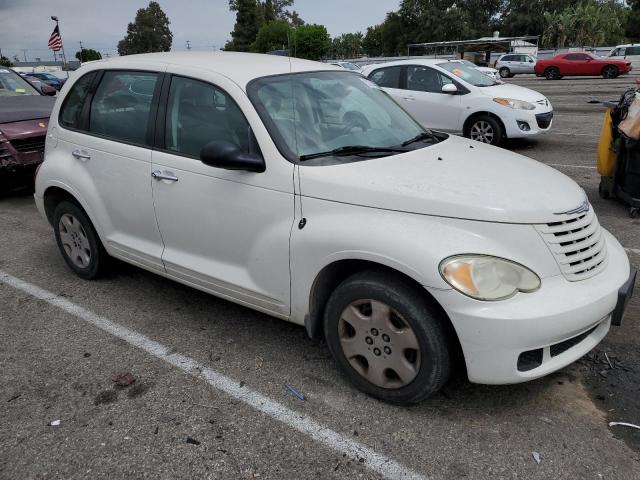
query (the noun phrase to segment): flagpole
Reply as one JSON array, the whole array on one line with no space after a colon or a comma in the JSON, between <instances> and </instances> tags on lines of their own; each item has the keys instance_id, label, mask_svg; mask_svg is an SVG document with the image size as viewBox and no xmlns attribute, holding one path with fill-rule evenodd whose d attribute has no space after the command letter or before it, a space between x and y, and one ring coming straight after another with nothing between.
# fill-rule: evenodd
<instances>
[{"instance_id":1,"label":"flagpole","mask_svg":"<svg viewBox=\"0 0 640 480\"><path fill-rule=\"evenodd\" d=\"M67 66L67 59L66 54L64 48L64 42L63 42L59 27L59 20L57 16L51 16L51 19L55 21L56 23L56 28L58 29L58 33L60 36L61 43L62 49L63 65L63 69L64 71L66 64ZM68 67L66 71L67 77L68 79L69 77Z\"/></svg>"}]
</instances>

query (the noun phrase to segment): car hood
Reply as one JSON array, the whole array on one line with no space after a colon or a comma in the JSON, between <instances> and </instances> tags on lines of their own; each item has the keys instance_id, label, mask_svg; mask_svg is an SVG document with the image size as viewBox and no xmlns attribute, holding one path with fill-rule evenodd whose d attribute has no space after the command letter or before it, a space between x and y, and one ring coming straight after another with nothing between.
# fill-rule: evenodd
<instances>
[{"instance_id":1,"label":"car hood","mask_svg":"<svg viewBox=\"0 0 640 480\"><path fill-rule=\"evenodd\" d=\"M334 165L314 166L302 164L300 168L300 188L303 196L369 207L419 214L494 222L536 224L553 222L558 213L577 208L585 201L585 193L574 181L556 170L529 158L505 150L458 137L452 136L438 144L410 152L387 157Z\"/></svg>"},{"instance_id":2,"label":"car hood","mask_svg":"<svg viewBox=\"0 0 640 480\"><path fill-rule=\"evenodd\" d=\"M506 83L505 83L487 87L478 87L478 90L482 93L493 98L498 97L534 102L545 99L543 95L533 90L517 85Z\"/></svg>"},{"instance_id":3,"label":"car hood","mask_svg":"<svg viewBox=\"0 0 640 480\"><path fill-rule=\"evenodd\" d=\"M6 123L46 118L49 117L55 102L55 98L38 95L25 95L21 96L4 96L0 97L0 131L3 129L1 124Z\"/></svg>"}]
</instances>

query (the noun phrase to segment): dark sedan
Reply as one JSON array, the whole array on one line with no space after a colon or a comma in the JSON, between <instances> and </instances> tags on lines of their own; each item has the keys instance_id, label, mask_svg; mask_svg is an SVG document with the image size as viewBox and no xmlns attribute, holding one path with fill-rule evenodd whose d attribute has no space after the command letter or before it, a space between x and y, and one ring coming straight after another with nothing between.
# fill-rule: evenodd
<instances>
[{"instance_id":1,"label":"dark sedan","mask_svg":"<svg viewBox=\"0 0 640 480\"><path fill-rule=\"evenodd\" d=\"M52 86L58 90L60 90L64 84L66 80L58 77L50 73L44 72L39 73L30 73L28 75L39 79L45 83Z\"/></svg>"},{"instance_id":2,"label":"dark sedan","mask_svg":"<svg viewBox=\"0 0 640 480\"><path fill-rule=\"evenodd\" d=\"M32 185L35 171L38 165L42 162L46 135L49 117L55 101L51 96L45 96L31 84L11 69L0 67L0 193L5 192L19 186Z\"/></svg>"}]
</instances>

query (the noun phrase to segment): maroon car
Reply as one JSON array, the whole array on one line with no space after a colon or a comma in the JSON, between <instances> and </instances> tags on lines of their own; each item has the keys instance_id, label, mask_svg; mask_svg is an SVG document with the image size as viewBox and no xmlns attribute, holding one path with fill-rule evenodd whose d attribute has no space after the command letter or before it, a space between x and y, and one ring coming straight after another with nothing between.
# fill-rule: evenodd
<instances>
[{"instance_id":1,"label":"maroon car","mask_svg":"<svg viewBox=\"0 0 640 480\"><path fill-rule=\"evenodd\" d=\"M536 76L544 76L549 80L556 80L566 76L602 76L605 78L615 78L620 75L630 72L632 68L631 62L608 57L599 57L588 53L580 52L575 52L571 53L562 53L548 59L538 59L535 66L535 72Z\"/></svg>"},{"instance_id":2,"label":"maroon car","mask_svg":"<svg viewBox=\"0 0 640 480\"><path fill-rule=\"evenodd\" d=\"M41 92L11 69L0 66L0 193L25 185L32 185L35 171L38 165L42 162L48 121L55 99Z\"/></svg>"}]
</instances>

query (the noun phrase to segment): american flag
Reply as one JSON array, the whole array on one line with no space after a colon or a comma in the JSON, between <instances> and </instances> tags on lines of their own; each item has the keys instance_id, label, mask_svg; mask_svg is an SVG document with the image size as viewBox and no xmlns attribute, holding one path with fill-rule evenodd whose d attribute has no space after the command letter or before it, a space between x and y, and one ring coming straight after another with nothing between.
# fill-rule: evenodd
<instances>
[{"instance_id":1,"label":"american flag","mask_svg":"<svg viewBox=\"0 0 640 480\"><path fill-rule=\"evenodd\" d=\"M60 51L62 48L62 42L59 30L59 27L56 25L49 39L48 46L48 48L54 51L55 52Z\"/></svg>"}]
</instances>

